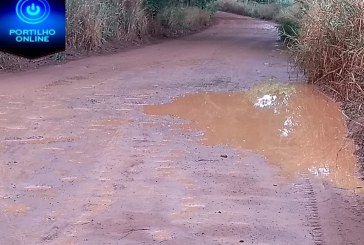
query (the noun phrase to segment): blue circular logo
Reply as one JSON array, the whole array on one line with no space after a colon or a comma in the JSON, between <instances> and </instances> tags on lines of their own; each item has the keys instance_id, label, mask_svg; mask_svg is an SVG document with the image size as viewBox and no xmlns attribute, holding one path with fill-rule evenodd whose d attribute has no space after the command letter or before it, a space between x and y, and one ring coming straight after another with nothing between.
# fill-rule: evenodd
<instances>
[{"instance_id":1,"label":"blue circular logo","mask_svg":"<svg viewBox=\"0 0 364 245\"><path fill-rule=\"evenodd\" d=\"M49 17L50 13L50 6L47 0L19 0L16 6L16 13L19 19L25 23L30 24L39 24L43 22Z\"/></svg>"}]
</instances>

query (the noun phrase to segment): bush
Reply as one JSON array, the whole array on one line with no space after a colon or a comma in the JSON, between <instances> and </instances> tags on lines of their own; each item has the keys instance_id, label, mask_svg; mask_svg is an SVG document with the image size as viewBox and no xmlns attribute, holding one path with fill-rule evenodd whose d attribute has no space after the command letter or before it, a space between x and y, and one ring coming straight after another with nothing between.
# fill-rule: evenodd
<instances>
[{"instance_id":1,"label":"bush","mask_svg":"<svg viewBox=\"0 0 364 245\"><path fill-rule=\"evenodd\" d=\"M217 0L145 0L146 5L149 10L150 11L151 11L154 16L161 12L166 8L171 7L183 6L188 7L197 7L201 9L210 10L212 9L216 1Z\"/></svg>"},{"instance_id":2,"label":"bush","mask_svg":"<svg viewBox=\"0 0 364 245\"><path fill-rule=\"evenodd\" d=\"M283 6L279 4L273 3L266 4L262 3L252 2L242 2L235 0L219 0L218 3L218 9L221 11L242 15L258 18L268 20L272 20L280 11L280 10Z\"/></svg>"},{"instance_id":3,"label":"bush","mask_svg":"<svg viewBox=\"0 0 364 245\"><path fill-rule=\"evenodd\" d=\"M154 16L161 12L164 8L174 5L176 1L166 0L145 0L145 3L148 9Z\"/></svg>"},{"instance_id":4,"label":"bush","mask_svg":"<svg viewBox=\"0 0 364 245\"><path fill-rule=\"evenodd\" d=\"M299 32L300 24L301 21L305 12L305 6L300 2L296 2L296 3L285 8L282 8L278 15L275 16L275 21L279 24L278 26L278 30L282 40L283 41L287 43L292 42L297 38Z\"/></svg>"},{"instance_id":5,"label":"bush","mask_svg":"<svg viewBox=\"0 0 364 245\"><path fill-rule=\"evenodd\" d=\"M195 6L201 9L206 9L204 10L211 8L211 6L214 6L216 2L216 0L185 0L185 4L186 3L190 6Z\"/></svg>"},{"instance_id":6,"label":"bush","mask_svg":"<svg viewBox=\"0 0 364 245\"><path fill-rule=\"evenodd\" d=\"M364 2L361 0L313 0L309 2L307 14L303 18L298 38L295 41L295 46L292 53L299 68L303 70L307 76L310 83L316 84L327 89L336 95L337 98L341 100L360 101L364 102L364 19Z\"/></svg>"},{"instance_id":7,"label":"bush","mask_svg":"<svg viewBox=\"0 0 364 245\"><path fill-rule=\"evenodd\" d=\"M206 11L196 7L183 7L185 8L177 7L168 7L161 11L161 12L158 16L160 20L163 27L171 31L195 30L207 25L210 20L210 13Z\"/></svg>"},{"instance_id":8,"label":"bush","mask_svg":"<svg viewBox=\"0 0 364 245\"><path fill-rule=\"evenodd\" d=\"M246 13L245 8L244 8L242 3L240 3L235 0L219 0L217 4L220 11L232 13L236 14L243 15Z\"/></svg>"},{"instance_id":9,"label":"bush","mask_svg":"<svg viewBox=\"0 0 364 245\"><path fill-rule=\"evenodd\" d=\"M272 3L274 4L257 4L254 6L256 10L256 16L253 15L253 17L256 17L261 19L270 20L274 19L276 15L280 12L281 8L282 7L278 4Z\"/></svg>"}]
</instances>

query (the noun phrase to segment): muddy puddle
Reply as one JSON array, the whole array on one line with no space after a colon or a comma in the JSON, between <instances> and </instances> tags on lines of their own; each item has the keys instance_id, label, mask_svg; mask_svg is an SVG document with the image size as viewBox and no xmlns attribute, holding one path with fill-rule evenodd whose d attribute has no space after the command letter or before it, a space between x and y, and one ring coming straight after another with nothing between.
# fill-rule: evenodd
<instances>
[{"instance_id":1,"label":"muddy puddle","mask_svg":"<svg viewBox=\"0 0 364 245\"><path fill-rule=\"evenodd\" d=\"M346 138L347 132L341 112L337 104L325 97L310 86L304 85L279 85L275 84L257 87L248 92L216 93L202 93L187 95L176 99L169 104L144 106L144 112L151 115L170 116L189 121L181 127L188 129L204 131L201 142L206 145L225 145L244 150L250 150L258 153L266 157L267 161L280 167L285 175L292 177L309 172L331 182L337 187L347 189L361 189L364 185L359 178L358 169L356 165L356 158L353 154L355 147L352 141Z\"/></svg>"}]
</instances>

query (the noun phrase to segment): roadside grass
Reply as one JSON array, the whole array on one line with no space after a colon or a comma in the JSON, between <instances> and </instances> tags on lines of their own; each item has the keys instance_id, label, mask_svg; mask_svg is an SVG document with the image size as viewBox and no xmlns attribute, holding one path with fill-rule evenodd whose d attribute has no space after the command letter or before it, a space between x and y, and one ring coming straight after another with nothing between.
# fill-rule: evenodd
<instances>
[{"instance_id":1,"label":"roadside grass","mask_svg":"<svg viewBox=\"0 0 364 245\"><path fill-rule=\"evenodd\" d=\"M25 59L12 55L0 52L0 70L11 69L16 69L21 68L21 63L24 62Z\"/></svg>"},{"instance_id":2,"label":"roadside grass","mask_svg":"<svg viewBox=\"0 0 364 245\"><path fill-rule=\"evenodd\" d=\"M203 10L197 7L167 7L160 12L158 16L161 26L165 29L172 32L185 31L193 31L198 30L205 26L209 24L211 17L211 13L205 10Z\"/></svg>"},{"instance_id":3,"label":"roadside grass","mask_svg":"<svg viewBox=\"0 0 364 245\"><path fill-rule=\"evenodd\" d=\"M252 17L257 18L268 20L272 20L280 11L283 5L275 3L263 4L255 2L249 2L234 0L219 0L218 3L218 9L221 11Z\"/></svg>"},{"instance_id":4,"label":"roadside grass","mask_svg":"<svg viewBox=\"0 0 364 245\"><path fill-rule=\"evenodd\" d=\"M335 97L342 101L347 100L364 102L364 2L361 0L331 0L313 1L309 2L307 14L303 17L300 28L299 36L295 40L295 44L292 49L294 60L297 65L307 76L309 82L323 87L335 95Z\"/></svg>"},{"instance_id":5,"label":"roadside grass","mask_svg":"<svg viewBox=\"0 0 364 245\"><path fill-rule=\"evenodd\" d=\"M356 154L361 167L361 171L364 175L364 2L361 0L309 0L307 7L307 11L300 22L300 28L298 36L293 39L293 44L291 47L291 54L295 64L299 69L305 73L309 83L315 84L325 92L337 100L341 102L343 113L347 121L347 125L349 129L349 136L353 139L357 146Z\"/></svg>"},{"instance_id":6,"label":"roadside grass","mask_svg":"<svg viewBox=\"0 0 364 245\"><path fill-rule=\"evenodd\" d=\"M115 40L122 41L141 40L148 35L148 17L146 14L142 0L128 1L130 0L123 0L119 1L115 0L67 0L67 47L80 48L84 50L91 50L102 47L105 42Z\"/></svg>"},{"instance_id":7,"label":"roadside grass","mask_svg":"<svg viewBox=\"0 0 364 245\"><path fill-rule=\"evenodd\" d=\"M279 13L274 17L274 21L279 24L278 25L278 31L282 41L283 41L288 45L292 44L298 36L300 28L300 24L302 19L305 12L306 6L301 2L295 2L293 4L280 9Z\"/></svg>"}]
</instances>

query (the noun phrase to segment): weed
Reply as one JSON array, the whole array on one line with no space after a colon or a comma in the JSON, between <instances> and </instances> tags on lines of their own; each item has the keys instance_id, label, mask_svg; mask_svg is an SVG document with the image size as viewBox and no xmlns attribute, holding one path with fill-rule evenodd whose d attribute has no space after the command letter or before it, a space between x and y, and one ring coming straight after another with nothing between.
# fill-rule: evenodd
<instances>
[{"instance_id":1,"label":"weed","mask_svg":"<svg viewBox=\"0 0 364 245\"><path fill-rule=\"evenodd\" d=\"M218 9L222 11L242 15L258 18L268 20L272 20L279 13L281 8L283 5L278 4L274 3L265 4L261 3L244 1L244 2L239 1L235 0L219 0L218 3Z\"/></svg>"},{"instance_id":2,"label":"weed","mask_svg":"<svg viewBox=\"0 0 364 245\"><path fill-rule=\"evenodd\" d=\"M208 24L210 20L210 13L206 11L196 7L183 7L185 8L177 7L168 7L161 11L159 15L160 20L163 27L171 31L190 30L196 30Z\"/></svg>"},{"instance_id":3,"label":"weed","mask_svg":"<svg viewBox=\"0 0 364 245\"><path fill-rule=\"evenodd\" d=\"M142 39L148 32L148 19L144 10L143 1L139 0L134 1L128 0L67 0L67 31L68 35L67 42L67 46L74 48L81 48L85 50L92 50L96 48L100 48L105 42L113 40L129 40Z\"/></svg>"},{"instance_id":4,"label":"weed","mask_svg":"<svg viewBox=\"0 0 364 245\"><path fill-rule=\"evenodd\" d=\"M300 22L301 22L305 12L306 12L305 8L306 6L299 2L297 2L285 8L282 8L279 13L275 16L274 20L278 23L278 28L282 41L289 43L294 42L298 35L300 26Z\"/></svg>"},{"instance_id":5,"label":"weed","mask_svg":"<svg viewBox=\"0 0 364 245\"><path fill-rule=\"evenodd\" d=\"M364 25L364 2L361 0L313 0L309 2L307 13L302 20L298 37L295 40L295 46L291 49L296 65L306 73L309 82L320 86L331 92L340 100L359 101L364 104Z\"/></svg>"}]
</instances>

